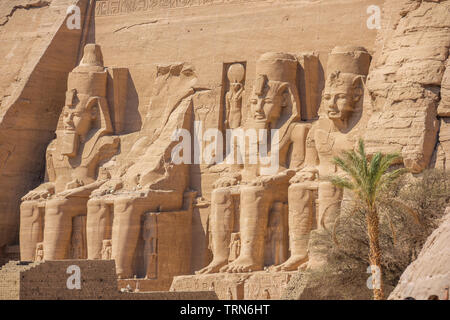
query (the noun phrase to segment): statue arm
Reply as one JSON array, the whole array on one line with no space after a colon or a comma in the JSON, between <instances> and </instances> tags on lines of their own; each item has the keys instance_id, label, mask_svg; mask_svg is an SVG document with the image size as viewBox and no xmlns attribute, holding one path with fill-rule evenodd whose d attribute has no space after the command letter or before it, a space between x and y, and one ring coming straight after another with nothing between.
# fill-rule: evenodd
<instances>
[{"instance_id":1,"label":"statue arm","mask_svg":"<svg viewBox=\"0 0 450 320\"><path fill-rule=\"evenodd\" d=\"M319 164L319 160L318 153L316 147L314 135L314 131L312 129L308 134L306 141L305 168L307 170L312 170L316 171Z\"/></svg>"},{"instance_id":2,"label":"statue arm","mask_svg":"<svg viewBox=\"0 0 450 320\"><path fill-rule=\"evenodd\" d=\"M305 164L305 160L307 152L307 146L306 142L309 130L310 130L310 124L297 124L293 130L291 135L291 139L293 143L290 165L289 167L292 169L299 169Z\"/></svg>"},{"instance_id":3,"label":"statue arm","mask_svg":"<svg viewBox=\"0 0 450 320\"><path fill-rule=\"evenodd\" d=\"M94 182L86 185L82 185L65 191L60 193L59 195L66 197L71 197L75 196L80 197L87 197L95 190L102 186L107 180L98 180ZM82 182L78 181L76 181L80 184L82 184Z\"/></svg>"},{"instance_id":4,"label":"statue arm","mask_svg":"<svg viewBox=\"0 0 450 320\"><path fill-rule=\"evenodd\" d=\"M244 88L243 85L239 91L238 91L237 95L238 99L242 99L242 97L244 92Z\"/></svg>"},{"instance_id":5,"label":"statue arm","mask_svg":"<svg viewBox=\"0 0 450 320\"><path fill-rule=\"evenodd\" d=\"M317 181L319 170L318 171L319 160L318 153L315 144L314 133L313 129L309 131L306 141L305 158L304 165L302 169L297 172L297 174L290 180L290 184L308 182L306 181L314 182L312 187L315 188L315 182Z\"/></svg>"},{"instance_id":6,"label":"statue arm","mask_svg":"<svg viewBox=\"0 0 450 320\"><path fill-rule=\"evenodd\" d=\"M225 104L226 114L225 125L227 126L229 124L230 112L231 107L229 95L231 94L228 92L225 97Z\"/></svg>"},{"instance_id":7,"label":"statue arm","mask_svg":"<svg viewBox=\"0 0 450 320\"><path fill-rule=\"evenodd\" d=\"M261 186L274 185L287 183L295 174L295 170L290 169L286 169L274 175L263 176L259 176L254 180L251 183L251 185L256 186Z\"/></svg>"},{"instance_id":8,"label":"statue arm","mask_svg":"<svg viewBox=\"0 0 450 320\"><path fill-rule=\"evenodd\" d=\"M56 150L56 139L54 139L48 146L46 152L46 172L45 181L54 182L56 179L56 173L54 168L53 159L53 155Z\"/></svg>"}]
</instances>

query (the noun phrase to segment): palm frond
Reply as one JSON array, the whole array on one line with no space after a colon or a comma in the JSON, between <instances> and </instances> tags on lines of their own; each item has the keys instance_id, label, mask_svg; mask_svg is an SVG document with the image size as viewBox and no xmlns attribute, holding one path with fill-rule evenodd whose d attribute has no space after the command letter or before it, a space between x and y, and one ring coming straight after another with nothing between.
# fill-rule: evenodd
<instances>
[{"instance_id":1,"label":"palm frond","mask_svg":"<svg viewBox=\"0 0 450 320\"><path fill-rule=\"evenodd\" d=\"M337 157L336 156L333 160L334 164L341 168L341 169L354 179L357 184L361 184L361 179L360 174L358 171L358 169L353 162L352 158L351 160L352 155L350 153L346 152L345 151L344 156L345 159Z\"/></svg>"},{"instance_id":2,"label":"palm frond","mask_svg":"<svg viewBox=\"0 0 450 320\"><path fill-rule=\"evenodd\" d=\"M334 176L329 179L332 184L340 188L345 189L354 190L357 188L354 183L347 179L339 176Z\"/></svg>"}]
</instances>

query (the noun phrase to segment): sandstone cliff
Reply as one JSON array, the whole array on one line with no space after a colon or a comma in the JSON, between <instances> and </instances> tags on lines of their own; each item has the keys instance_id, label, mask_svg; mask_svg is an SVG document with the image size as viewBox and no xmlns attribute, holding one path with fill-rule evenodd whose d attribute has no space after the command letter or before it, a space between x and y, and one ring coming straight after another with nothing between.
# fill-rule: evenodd
<instances>
[{"instance_id":1,"label":"sandstone cliff","mask_svg":"<svg viewBox=\"0 0 450 320\"><path fill-rule=\"evenodd\" d=\"M370 149L388 152L400 152L407 168L417 173L428 167L436 144L439 123L436 110L439 103L441 82L444 74L446 61L449 55L450 37L449 1L427 1L404 0L400 1L386 1L384 8L385 26L379 34L377 51L367 85L371 98L364 108L373 112L367 127L365 138Z\"/></svg>"},{"instance_id":2,"label":"sandstone cliff","mask_svg":"<svg viewBox=\"0 0 450 320\"><path fill-rule=\"evenodd\" d=\"M450 240L450 208L447 208L445 217L444 217L440 227L433 232L426 242L419 256L405 271L401 277L397 286L388 298L391 299L403 299L407 297L413 297L416 299L426 299L432 295L436 295L443 299L444 297L444 289L450 286L450 250L449 246Z\"/></svg>"}]
</instances>

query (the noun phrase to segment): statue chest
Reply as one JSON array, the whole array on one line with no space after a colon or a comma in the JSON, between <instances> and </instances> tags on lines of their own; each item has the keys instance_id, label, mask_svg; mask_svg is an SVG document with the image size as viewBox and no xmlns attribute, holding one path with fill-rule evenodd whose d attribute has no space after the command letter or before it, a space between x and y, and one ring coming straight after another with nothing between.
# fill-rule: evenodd
<instances>
[{"instance_id":1,"label":"statue chest","mask_svg":"<svg viewBox=\"0 0 450 320\"><path fill-rule=\"evenodd\" d=\"M332 132L318 129L315 134L315 142L316 148L320 157L331 157L338 156L344 151L351 149L352 146L345 135L339 132Z\"/></svg>"}]
</instances>

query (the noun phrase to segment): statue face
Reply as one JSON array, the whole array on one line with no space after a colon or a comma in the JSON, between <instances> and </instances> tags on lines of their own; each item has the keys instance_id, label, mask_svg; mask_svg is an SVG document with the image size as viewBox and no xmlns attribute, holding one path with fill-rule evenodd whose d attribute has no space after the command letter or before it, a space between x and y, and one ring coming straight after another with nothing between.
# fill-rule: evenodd
<instances>
[{"instance_id":1,"label":"statue face","mask_svg":"<svg viewBox=\"0 0 450 320\"><path fill-rule=\"evenodd\" d=\"M63 118L64 130L67 132L73 132L82 137L86 136L89 131L91 127L92 120L96 119L98 108L94 106L88 109L87 104L89 97L79 97L80 101L74 106L70 106L66 105L63 111Z\"/></svg>"},{"instance_id":2,"label":"statue face","mask_svg":"<svg viewBox=\"0 0 450 320\"><path fill-rule=\"evenodd\" d=\"M341 86L327 86L324 93L323 98L325 109L329 118L333 120L335 119L344 120L349 117L354 108L354 104L353 89L351 85L347 86L343 85Z\"/></svg>"},{"instance_id":3,"label":"statue face","mask_svg":"<svg viewBox=\"0 0 450 320\"><path fill-rule=\"evenodd\" d=\"M230 83L230 91L238 92L241 89L242 85L241 83Z\"/></svg>"},{"instance_id":4,"label":"statue face","mask_svg":"<svg viewBox=\"0 0 450 320\"><path fill-rule=\"evenodd\" d=\"M338 72L334 72L327 80L322 100L323 106L328 118L334 121L338 121L345 124L354 110L356 104L361 98L363 93L362 84L362 77L352 74L345 74Z\"/></svg>"},{"instance_id":5,"label":"statue face","mask_svg":"<svg viewBox=\"0 0 450 320\"><path fill-rule=\"evenodd\" d=\"M258 93L259 90L253 90L252 96L250 100L251 106L251 114L254 122L262 125L266 128L270 127L275 129L277 121L280 117L284 100L282 95L279 92L280 82L271 81L267 81L266 85L262 91Z\"/></svg>"}]
</instances>

